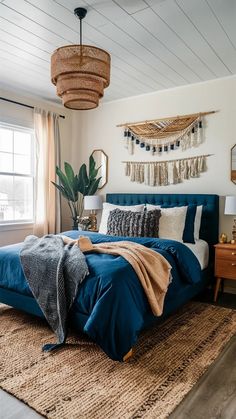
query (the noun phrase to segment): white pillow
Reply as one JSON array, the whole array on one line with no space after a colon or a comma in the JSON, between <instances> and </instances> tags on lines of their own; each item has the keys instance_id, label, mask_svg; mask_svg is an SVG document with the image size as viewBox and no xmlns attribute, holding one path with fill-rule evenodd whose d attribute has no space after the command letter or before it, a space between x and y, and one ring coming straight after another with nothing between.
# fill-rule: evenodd
<instances>
[{"instance_id":1,"label":"white pillow","mask_svg":"<svg viewBox=\"0 0 236 419\"><path fill-rule=\"evenodd\" d=\"M183 233L185 226L185 222L187 211L188 206L180 206L182 207L161 208L161 215L159 223L159 238L163 238L168 239L180 241L182 242ZM146 205L147 210L152 210L160 208L160 206L151 205L150 203Z\"/></svg>"},{"instance_id":2,"label":"white pillow","mask_svg":"<svg viewBox=\"0 0 236 419\"><path fill-rule=\"evenodd\" d=\"M194 239L198 240L199 239L199 235L201 223L202 212L203 206L201 205L202 206L197 206L195 218L194 225Z\"/></svg>"},{"instance_id":3,"label":"white pillow","mask_svg":"<svg viewBox=\"0 0 236 419\"><path fill-rule=\"evenodd\" d=\"M144 210L144 204L127 206L121 206L108 203L104 202L106 203L103 203L103 208L100 226L99 229L99 233L103 234L107 234L107 224L110 212L115 209L119 209L128 211L139 212Z\"/></svg>"}]
</instances>

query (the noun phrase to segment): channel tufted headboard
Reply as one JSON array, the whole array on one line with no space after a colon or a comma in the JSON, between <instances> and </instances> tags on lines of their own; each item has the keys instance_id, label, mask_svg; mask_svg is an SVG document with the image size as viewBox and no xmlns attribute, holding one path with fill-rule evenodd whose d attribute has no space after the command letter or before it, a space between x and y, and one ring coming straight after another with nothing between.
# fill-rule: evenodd
<instances>
[{"instance_id":1,"label":"channel tufted headboard","mask_svg":"<svg viewBox=\"0 0 236 419\"><path fill-rule=\"evenodd\" d=\"M203 205L202 218L200 232L200 238L206 241L209 245L213 245L218 242L219 224L219 196L211 194L142 194L122 193L106 194L106 201L113 204L120 205L130 205L143 204L147 203L157 205L172 205L181 206L191 204Z\"/></svg>"}]
</instances>

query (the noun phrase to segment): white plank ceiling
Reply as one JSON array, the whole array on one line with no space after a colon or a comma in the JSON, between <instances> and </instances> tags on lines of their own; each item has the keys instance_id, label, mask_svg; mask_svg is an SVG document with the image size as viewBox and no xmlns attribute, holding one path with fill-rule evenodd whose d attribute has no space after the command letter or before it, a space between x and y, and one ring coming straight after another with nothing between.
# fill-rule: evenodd
<instances>
[{"instance_id":1,"label":"white plank ceiling","mask_svg":"<svg viewBox=\"0 0 236 419\"><path fill-rule=\"evenodd\" d=\"M111 83L109 88L105 90L105 101L123 98L169 88L236 74L236 0L84 0L0 0L0 88L2 88L29 93L51 101L60 102L50 81L50 56L55 49L63 45L79 42L79 23L73 12L75 7L83 6L89 10L83 26L83 43L94 45L107 50L111 55L112 60Z\"/></svg>"}]
</instances>

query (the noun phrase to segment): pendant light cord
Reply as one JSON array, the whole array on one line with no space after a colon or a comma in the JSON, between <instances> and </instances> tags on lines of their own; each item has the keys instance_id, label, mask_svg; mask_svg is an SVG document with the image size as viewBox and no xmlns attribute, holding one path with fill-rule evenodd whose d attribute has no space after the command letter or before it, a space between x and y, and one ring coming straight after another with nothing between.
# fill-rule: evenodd
<instances>
[{"instance_id":1,"label":"pendant light cord","mask_svg":"<svg viewBox=\"0 0 236 419\"><path fill-rule=\"evenodd\" d=\"M80 45L82 45L82 19L80 16L79 20L80 18Z\"/></svg>"}]
</instances>

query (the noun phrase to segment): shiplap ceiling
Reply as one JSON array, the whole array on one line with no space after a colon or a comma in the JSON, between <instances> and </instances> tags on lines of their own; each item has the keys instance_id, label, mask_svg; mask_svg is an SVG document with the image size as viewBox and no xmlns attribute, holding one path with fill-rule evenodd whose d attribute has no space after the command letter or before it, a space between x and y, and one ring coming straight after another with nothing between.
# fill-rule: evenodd
<instances>
[{"instance_id":1,"label":"shiplap ceiling","mask_svg":"<svg viewBox=\"0 0 236 419\"><path fill-rule=\"evenodd\" d=\"M79 39L79 22L73 13L74 7L83 6L89 10L83 25L83 43L94 45L107 50L111 55L112 60L111 81L110 87L105 90L105 101L123 98L169 88L236 74L236 0L108 0L0 0L0 87L32 94L56 102L60 101L50 80L50 57L54 49L64 45L78 43Z\"/></svg>"}]
</instances>

